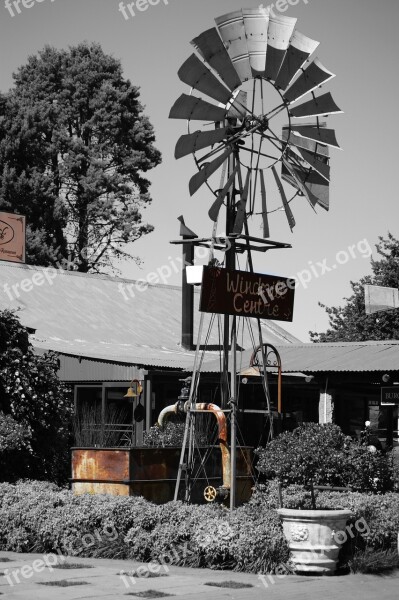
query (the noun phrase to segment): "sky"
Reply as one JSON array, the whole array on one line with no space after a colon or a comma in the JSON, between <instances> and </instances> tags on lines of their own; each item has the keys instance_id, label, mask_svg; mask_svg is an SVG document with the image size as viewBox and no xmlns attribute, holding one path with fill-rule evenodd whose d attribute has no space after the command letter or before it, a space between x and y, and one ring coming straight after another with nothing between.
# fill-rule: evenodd
<instances>
[{"instance_id":1,"label":"sky","mask_svg":"<svg viewBox=\"0 0 399 600\"><path fill-rule=\"evenodd\" d=\"M271 238L291 244L293 248L255 257L255 271L299 277L295 303L294 322L283 326L302 341L308 341L308 330L325 331L328 325L327 314L317 303L333 306L342 304L351 291L350 283L370 273L370 254L376 257L375 246L379 236L386 236L388 231L398 238L399 218L396 178L397 102L399 85L397 76L399 0L299 0L297 6L290 6L284 15L298 18L297 30L321 42L315 54L336 77L325 86L345 114L330 116L327 124L335 130L342 149L331 151L332 183L329 213L320 208L315 215L304 199L296 199L292 205L297 224L292 234L283 213L278 211L270 220ZM192 52L190 40L213 26L216 17L238 9L256 7L257 2L237 0L162 0L126 20L119 10L119 0L27 0L13 16L0 0L0 90L5 93L12 85L12 73L47 44L63 49L82 41L99 42L106 52L121 60L125 76L141 89L141 98L156 133L156 145L163 155L163 163L148 174L153 202L144 212L144 219L155 226L155 231L132 245L128 251L142 259L141 267L131 260L118 265L125 278L145 279L149 273L161 269L167 284L180 284L181 276L176 273L180 249L168 243L179 235L178 217L183 214L187 223L199 236L210 237L213 225L206 214L214 198L206 188L190 198L188 188L189 179L197 171L191 156L175 161L174 150L177 139L186 132L186 122L168 119L170 108L181 93L189 93L189 88L178 79L177 71Z\"/></svg>"}]
</instances>

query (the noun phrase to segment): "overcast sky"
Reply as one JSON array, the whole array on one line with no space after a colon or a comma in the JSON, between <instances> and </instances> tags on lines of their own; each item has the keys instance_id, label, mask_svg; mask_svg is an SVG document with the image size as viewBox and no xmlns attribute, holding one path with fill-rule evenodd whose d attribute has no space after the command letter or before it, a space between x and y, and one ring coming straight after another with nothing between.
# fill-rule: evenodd
<instances>
[{"instance_id":1,"label":"overcast sky","mask_svg":"<svg viewBox=\"0 0 399 600\"><path fill-rule=\"evenodd\" d=\"M338 76L326 86L345 114L329 117L329 126L335 129L343 151L332 151L331 211L327 213L321 209L316 216L303 199L294 200L293 207L297 225L292 235L283 213L277 213L270 222L272 239L291 243L294 249L271 253L256 260L256 271L294 275L314 265L317 270L307 288L298 286L294 322L286 328L305 342L309 329L326 330L327 318L317 301L334 306L350 293L349 282L370 273L369 244L373 251L379 235L386 235L388 230L398 238L399 216L396 180L398 167L396 152L398 91L397 64L399 53L399 0L307 0L300 0L297 6L290 6L285 15L298 18L297 30L321 42L316 54L325 66ZM160 0L159 4L126 20L118 9L119 0L44 0L11 15L0 0L0 90L7 91L12 84L12 72L46 44L62 48L87 40L99 42L105 51L121 59L125 76L141 88L141 97L156 131L157 146L163 153L163 164L149 174L153 204L145 213L145 218L156 227L155 232L132 246L132 252L144 260L140 269L133 262L120 265L124 277L142 278L179 256L179 249L167 243L178 236L177 216L184 214L187 224L200 235L210 236L212 224L206 214L213 197L205 190L190 198L188 191L189 179L196 169L191 157L176 162L174 158L174 146L179 136L185 132L185 122L168 120L169 110L178 96L188 89L178 80L177 71L192 51L190 40L213 25L215 17L243 7L256 7L257 3L238 0L168 0ZM345 265L337 265L337 258L345 263L345 253L351 245L353 256ZM321 275L323 262L334 269ZM167 283L178 284L181 278L175 274Z\"/></svg>"}]
</instances>

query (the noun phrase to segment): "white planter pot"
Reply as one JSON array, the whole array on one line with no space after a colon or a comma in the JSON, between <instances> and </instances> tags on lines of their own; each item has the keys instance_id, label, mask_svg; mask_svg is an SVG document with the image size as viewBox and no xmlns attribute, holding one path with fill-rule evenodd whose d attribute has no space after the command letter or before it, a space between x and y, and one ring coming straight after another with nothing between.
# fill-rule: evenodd
<instances>
[{"instance_id":1,"label":"white planter pot","mask_svg":"<svg viewBox=\"0 0 399 600\"><path fill-rule=\"evenodd\" d=\"M340 532L345 532L346 524L352 513L348 510L306 510L278 509L278 513L283 523L283 530L291 551L291 560L295 566L296 572L301 573L318 573L331 574L335 572L340 549L345 538Z\"/></svg>"}]
</instances>

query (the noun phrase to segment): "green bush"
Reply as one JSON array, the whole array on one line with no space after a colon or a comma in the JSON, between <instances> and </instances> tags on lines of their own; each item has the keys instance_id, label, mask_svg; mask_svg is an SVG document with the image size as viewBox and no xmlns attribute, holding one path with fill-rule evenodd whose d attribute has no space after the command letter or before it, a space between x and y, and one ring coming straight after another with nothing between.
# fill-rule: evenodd
<instances>
[{"instance_id":1,"label":"green bush","mask_svg":"<svg viewBox=\"0 0 399 600\"><path fill-rule=\"evenodd\" d=\"M155 505L139 497L121 497L88 495L77 496L50 483L25 481L16 484L0 483L0 551L33 552L62 552L72 556L132 559L144 562L161 561L163 556L170 554L175 565L221 569L229 569L251 573L274 573L279 565L289 565L289 550L275 509L278 505L277 481L272 481L258 488L250 502L239 508L231 515L224 507L217 505L188 505L175 501L164 505ZM380 495L351 492L318 492L317 506L329 509L350 509L353 514L352 525L364 518L364 525L359 533L353 528L355 535L344 548L343 561L354 569L376 568L377 561L367 568L368 557L373 551L386 558L378 564L392 564L390 558L397 550L397 536L399 529L399 494L391 493ZM283 506L299 505L305 509L310 507L310 494L300 486L289 486L283 490Z\"/></svg>"},{"instance_id":2,"label":"green bush","mask_svg":"<svg viewBox=\"0 0 399 600\"><path fill-rule=\"evenodd\" d=\"M57 355L53 353L38 356L34 352L29 340L28 331L19 322L15 314L9 311L0 311L0 438L5 435L0 443L0 481L14 481L22 477L28 477L36 479L49 479L58 483L66 481L68 477L70 434L69 430L73 408L72 391L59 381L57 374L59 366Z\"/></svg>"},{"instance_id":3,"label":"green bush","mask_svg":"<svg viewBox=\"0 0 399 600\"><path fill-rule=\"evenodd\" d=\"M143 438L143 446L148 447L177 447L182 446L184 434L185 424L181 423L168 422L163 429L156 425L152 427L144 433Z\"/></svg>"},{"instance_id":4,"label":"green bush","mask_svg":"<svg viewBox=\"0 0 399 600\"><path fill-rule=\"evenodd\" d=\"M312 423L307 423L291 432L285 432L269 443L266 448L256 450L259 457L257 468L267 478L277 478L285 484L298 484L306 486L325 485L348 487L363 492L371 491L376 493L385 492L393 489L394 482L393 478L392 457L379 451L372 453L363 445L344 435L340 428L334 424L323 425Z\"/></svg>"},{"instance_id":5,"label":"green bush","mask_svg":"<svg viewBox=\"0 0 399 600\"><path fill-rule=\"evenodd\" d=\"M75 496L70 492L49 484L37 482L19 482L14 485L6 483L0 484L0 550L22 552L54 552L58 550L73 556L119 558L133 559L146 562L159 560L163 555L171 553L173 563L183 566L204 567L219 569L228 568L246 572L263 573L273 572L277 566L288 561L289 553L280 522L274 510L251 502L237 510L232 517L226 509L218 505L186 505L180 502L173 502L163 505L155 505L139 497L120 497L87 495Z\"/></svg>"}]
</instances>

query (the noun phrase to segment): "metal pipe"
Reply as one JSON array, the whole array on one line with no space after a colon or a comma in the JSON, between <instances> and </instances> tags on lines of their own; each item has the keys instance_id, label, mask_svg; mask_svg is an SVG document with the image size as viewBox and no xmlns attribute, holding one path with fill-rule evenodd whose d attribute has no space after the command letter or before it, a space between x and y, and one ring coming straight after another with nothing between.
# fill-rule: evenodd
<instances>
[{"instance_id":1,"label":"metal pipe","mask_svg":"<svg viewBox=\"0 0 399 600\"><path fill-rule=\"evenodd\" d=\"M231 475L230 452L228 444L228 437L226 417L222 410L216 404L200 403L194 405L195 410L206 412L212 412L216 417L218 425L218 439L222 455L222 463L223 483L222 487L227 490L230 490L231 486Z\"/></svg>"},{"instance_id":2,"label":"metal pipe","mask_svg":"<svg viewBox=\"0 0 399 600\"><path fill-rule=\"evenodd\" d=\"M167 415L171 413L176 414L177 414L179 405L181 403L175 403L177 404L166 406L161 412L158 417L157 425L161 428L163 428L164 424L164 420L166 416Z\"/></svg>"},{"instance_id":3,"label":"metal pipe","mask_svg":"<svg viewBox=\"0 0 399 600\"><path fill-rule=\"evenodd\" d=\"M222 455L222 469L223 483L222 487L227 490L230 490L231 486L231 475L230 452L228 442L227 420L224 413L219 406L214 404L202 403L197 403L192 406L193 410L201 412L212 412L216 417L218 425L218 439ZM165 417L170 414L177 414L181 409L182 404L179 402L173 405L170 405L164 408L159 415L157 425L162 428L164 424ZM189 412L190 408L186 403L185 411Z\"/></svg>"}]
</instances>

